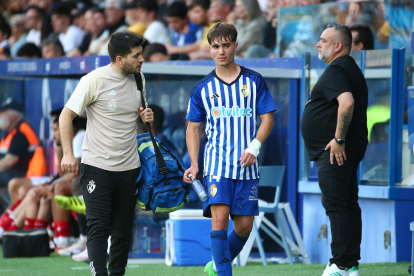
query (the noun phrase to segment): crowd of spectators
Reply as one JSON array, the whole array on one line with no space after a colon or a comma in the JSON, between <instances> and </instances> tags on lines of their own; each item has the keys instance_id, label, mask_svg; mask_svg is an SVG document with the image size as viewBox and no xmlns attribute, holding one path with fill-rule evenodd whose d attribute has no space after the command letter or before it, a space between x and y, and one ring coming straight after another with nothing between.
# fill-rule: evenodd
<instances>
[{"instance_id":1,"label":"crowd of spectators","mask_svg":"<svg viewBox=\"0 0 414 276\"><path fill-rule=\"evenodd\" d=\"M147 42L144 46L146 61L189 60L210 59L211 55L208 49L207 33L216 22L226 21L235 25L238 32L238 48L236 54L239 58L276 57L275 50L277 39L276 33L278 9L284 7L318 4L326 2L336 2L331 0L170 0L25 0L11 0L0 3L0 59L21 58L51 58L63 56L69 57L95 55L108 55L107 47L110 36L115 33L126 30L144 37ZM358 13L357 4L351 3L349 12L353 14Z\"/></svg>"}]
</instances>

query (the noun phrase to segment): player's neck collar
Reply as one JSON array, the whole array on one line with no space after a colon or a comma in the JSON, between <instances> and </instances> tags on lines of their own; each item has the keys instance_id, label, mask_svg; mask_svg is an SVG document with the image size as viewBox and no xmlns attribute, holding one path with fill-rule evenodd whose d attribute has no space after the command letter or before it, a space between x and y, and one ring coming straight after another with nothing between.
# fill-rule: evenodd
<instances>
[{"instance_id":1,"label":"player's neck collar","mask_svg":"<svg viewBox=\"0 0 414 276\"><path fill-rule=\"evenodd\" d=\"M228 83L223 80L217 75L216 71L217 69L214 70L214 76L221 82L225 85L230 86L237 82L242 75L243 69L243 67L237 64L240 68L240 71L237 77L230 83Z\"/></svg>"}]
</instances>

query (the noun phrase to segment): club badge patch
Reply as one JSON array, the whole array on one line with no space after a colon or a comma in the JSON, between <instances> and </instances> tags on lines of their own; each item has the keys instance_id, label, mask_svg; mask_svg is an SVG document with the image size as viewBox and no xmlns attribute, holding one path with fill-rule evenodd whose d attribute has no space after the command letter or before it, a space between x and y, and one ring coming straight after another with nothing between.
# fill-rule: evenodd
<instances>
[{"instance_id":1,"label":"club badge patch","mask_svg":"<svg viewBox=\"0 0 414 276\"><path fill-rule=\"evenodd\" d=\"M210 195L214 197L215 196L217 192L217 188L215 184L212 184L209 189L209 193L212 194Z\"/></svg>"},{"instance_id":2,"label":"club badge patch","mask_svg":"<svg viewBox=\"0 0 414 276\"><path fill-rule=\"evenodd\" d=\"M247 85L243 85L243 86L241 90L242 93L244 97L247 97L249 93L249 89Z\"/></svg>"},{"instance_id":3,"label":"club badge patch","mask_svg":"<svg viewBox=\"0 0 414 276\"><path fill-rule=\"evenodd\" d=\"M89 193L92 193L94 190L96 186L94 181L92 180L90 180L88 186L87 184L87 189Z\"/></svg>"}]
</instances>

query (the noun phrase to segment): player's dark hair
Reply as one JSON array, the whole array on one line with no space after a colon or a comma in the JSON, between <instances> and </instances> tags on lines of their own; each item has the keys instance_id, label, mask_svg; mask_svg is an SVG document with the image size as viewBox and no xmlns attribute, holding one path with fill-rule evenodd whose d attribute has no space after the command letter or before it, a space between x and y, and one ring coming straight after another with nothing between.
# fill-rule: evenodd
<instances>
[{"instance_id":1,"label":"player's dark hair","mask_svg":"<svg viewBox=\"0 0 414 276\"><path fill-rule=\"evenodd\" d=\"M331 23L327 25L327 28L333 28L335 32L337 32L338 33L340 37L340 41L342 42L343 46L347 48L350 52L352 41L352 35L350 29L345 25L335 23Z\"/></svg>"},{"instance_id":2,"label":"player's dark hair","mask_svg":"<svg viewBox=\"0 0 414 276\"><path fill-rule=\"evenodd\" d=\"M43 57L42 56L41 50L33 43L26 43L20 47L17 53L17 56L20 57L39 58Z\"/></svg>"},{"instance_id":3,"label":"player's dark hair","mask_svg":"<svg viewBox=\"0 0 414 276\"><path fill-rule=\"evenodd\" d=\"M148 12L152 12L152 10L155 14L155 17L158 13L158 3L154 0L139 0L137 4L137 8L140 8L147 11Z\"/></svg>"},{"instance_id":4,"label":"player's dark hair","mask_svg":"<svg viewBox=\"0 0 414 276\"><path fill-rule=\"evenodd\" d=\"M373 33L371 29L368 25L354 25L348 28L350 29L352 36L352 31L354 31L358 33L358 34L353 43L357 44L361 42L362 42L364 46L363 50L373 50L374 48L374 37Z\"/></svg>"},{"instance_id":5,"label":"player's dark hair","mask_svg":"<svg viewBox=\"0 0 414 276\"><path fill-rule=\"evenodd\" d=\"M140 46L144 43L145 39L142 37L129 32L120 32L112 35L109 42L108 47L108 51L111 62L115 62L117 56L125 57L132 52L132 48L139 46Z\"/></svg>"},{"instance_id":6,"label":"player's dark hair","mask_svg":"<svg viewBox=\"0 0 414 276\"><path fill-rule=\"evenodd\" d=\"M206 11L208 11L210 6L210 0L193 0L189 8L189 10L190 10L198 6L201 6L202 9Z\"/></svg>"},{"instance_id":7,"label":"player's dark hair","mask_svg":"<svg viewBox=\"0 0 414 276\"><path fill-rule=\"evenodd\" d=\"M167 17L179 17L185 19L187 16L188 10L186 5L185 2L175 1L177 2L174 2L167 7L165 13Z\"/></svg>"},{"instance_id":8,"label":"player's dark hair","mask_svg":"<svg viewBox=\"0 0 414 276\"><path fill-rule=\"evenodd\" d=\"M162 131L163 124L165 119L165 115L164 110L159 106L154 104L150 104L147 106L151 109L152 109L154 116L153 127L155 131L160 132Z\"/></svg>"},{"instance_id":9,"label":"player's dark hair","mask_svg":"<svg viewBox=\"0 0 414 276\"><path fill-rule=\"evenodd\" d=\"M167 49L166 48L163 44L157 43L154 43L150 44L144 49L143 54L145 61L149 61L150 57L155 54L158 53L160 53L164 55L168 55Z\"/></svg>"},{"instance_id":10,"label":"player's dark hair","mask_svg":"<svg viewBox=\"0 0 414 276\"><path fill-rule=\"evenodd\" d=\"M212 45L212 43L218 39L219 40L227 41L228 40L231 42L236 42L237 40L237 36L238 34L236 28L232 24L225 22L218 22L210 29L207 35L207 39L209 44Z\"/></svg>"}]
</instances>

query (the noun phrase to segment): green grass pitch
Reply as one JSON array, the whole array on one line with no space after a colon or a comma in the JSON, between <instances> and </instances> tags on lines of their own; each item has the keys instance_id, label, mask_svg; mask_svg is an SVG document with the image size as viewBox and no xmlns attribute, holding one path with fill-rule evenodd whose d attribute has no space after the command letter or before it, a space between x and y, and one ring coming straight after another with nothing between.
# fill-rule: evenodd
<instances>
[{"instance_id":1,"label":"green grass pitch","mask_svg":"<svg viewBox=\"0 0 414 276\"><path fill-rule=\"evenodd\" d=\"M38 258L25 258L3 259L2 252L0 248L0 276L7 276L86 276L91 275L88 264L75 262L69 257L62 257L52 253L50 257ZM249 263L244 267L233 267L233 275L238 276L310 276L321 276L325 265L302 265L270 264L266 267L262 266L261 263ZM164 264L143 264L135 265L128 265L126 276L175 276L188 276L205 275L203 272L203 267L169 267ZM360 264L360 272L362 276L408 276L409 274L407 270L409 263L380 263L376 264Z\"/></svg>"}]
</instances>

